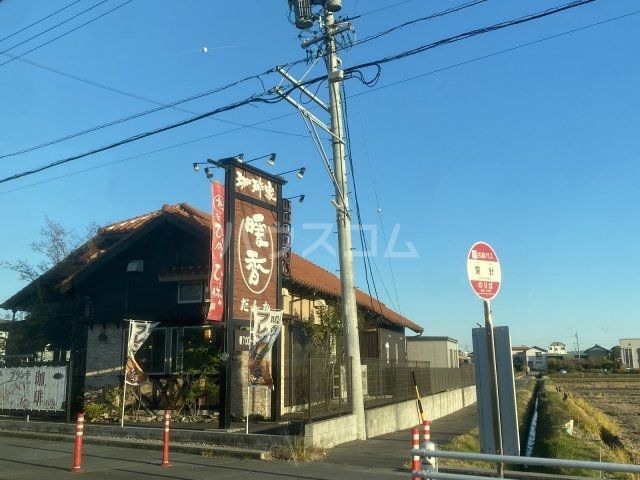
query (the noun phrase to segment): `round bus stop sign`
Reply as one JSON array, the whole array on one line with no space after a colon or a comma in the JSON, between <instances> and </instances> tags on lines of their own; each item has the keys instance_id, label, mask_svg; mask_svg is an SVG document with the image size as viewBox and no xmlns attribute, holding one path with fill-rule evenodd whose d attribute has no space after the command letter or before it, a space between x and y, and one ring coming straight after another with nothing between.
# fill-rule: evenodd
<instances>
[{"instance_id":1,"label":"round bus stop sign","mask_svg":"<svg viewBox=\"0 0 640 480\"><path fill-rule=\"evenodd\" d=\"M477 242L470 249L467 260L467 271L469 280L474 291L482 300L488 301L493 299L497 294L500 288L501 282L501 272L499 260L495 252L491 246L483 242Z\"/></svg>"}]
</instances>

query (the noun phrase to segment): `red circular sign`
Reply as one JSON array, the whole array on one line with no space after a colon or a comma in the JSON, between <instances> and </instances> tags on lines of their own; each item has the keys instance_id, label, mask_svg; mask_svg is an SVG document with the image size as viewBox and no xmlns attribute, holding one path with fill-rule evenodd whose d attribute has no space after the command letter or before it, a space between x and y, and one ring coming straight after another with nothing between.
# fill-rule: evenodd
<instances>
[{"instance_id":1,"label":"red circular sign","mask_svg":"<svg viewBox=\"0 0 640 480\"><path fill-rule=\"evenodd\" d=\"M468 254L467 261L467 271L469 280L474 291L482 300L491 300L496 296L500 288L501 282L501 270L498 258L492 247L486 243L482 242L477 242L471 248Z\"/></svg>"}]
</instances>

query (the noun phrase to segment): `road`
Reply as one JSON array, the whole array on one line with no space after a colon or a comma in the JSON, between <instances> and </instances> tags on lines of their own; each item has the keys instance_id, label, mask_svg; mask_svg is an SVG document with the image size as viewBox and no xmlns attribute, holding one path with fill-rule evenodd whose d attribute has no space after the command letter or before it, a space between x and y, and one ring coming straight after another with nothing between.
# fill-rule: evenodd
<instances>
[{"instance_id":1,"label":"road","mask_svg":"<svg viewBox=\"0 0 640 480\"><path fill-rule=\"evenodd\" d=\"M72 443L16 438L0 438L0 480L25 479L90 479L139 480L147 478L194 480L245 478L256 478L272 480L341 480L345 478L352 480L380 480L407 478L407 473L395 471L391 468L382 469L359 466L335 465L327 463L315 464L297 464L275 461L245 460L219 457L215 458L181 454L171 455L172 467L160 467L160 452L116 447L85 445L83 451L83 473L71 473L73 447Z\"/></svg>"}]
</instances>

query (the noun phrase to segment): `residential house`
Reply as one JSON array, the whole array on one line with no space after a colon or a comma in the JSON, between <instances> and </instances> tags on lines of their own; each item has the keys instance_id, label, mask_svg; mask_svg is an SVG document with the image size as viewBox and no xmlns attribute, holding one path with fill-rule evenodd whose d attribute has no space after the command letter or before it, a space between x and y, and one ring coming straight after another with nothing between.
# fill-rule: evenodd
<instances>
[{"instance_id":1,"label":"residential house","mask_svg":"<svg viewBox=\"0 0 640 480\"><path fill-rule=\"evenodd\" d=\"M433 368L459 368L459 357L458 340L444 336L414 336L412 337L407 337L407 359L410 361L417 361L428 362L429 366Z\"/></svg>"},{"instance_id":2,"label":"residential house","mask_svg":"<svg viewBox=\"0 0 640 480\"><path fill-rule=\"evenodd\" d=\"M118 385L122 383L123 355L127 332L125 318L160 322L135 357L152 379L154 400L161 401L163 382L168 378L201 366L202 351L209 357L221 352L224 335L220 322L207 322L210 254L210 215L186 204L164 205L161 209L101 228L96 236L76 250L68 257L4 302L0 307L14 311L45 312L48 322L54 322L69 340L74 368L73 376L74 398L82 398L83 391ZM292 254L290 278L283 281L282 302L285 315L282 334L274 352L274 376L279 376L275 393L261 400L262 411L273 411L270 406L275 403L282 412L295 407L296 397L292 389L296 373L305 372L306 346L308 342L302 322L315 321L320 307L340 300L340 278L299 256ZM356 296L361 321L360 332L361 354L365 357L405 360L405 328L421 334L421 327L358 289ZM249 400L245 388L234 388L232 392L232 408L236 408L236 415L241 417ZM245 381L238 366L234 379L239 384ZM219 399L210 398L208 407L214 408Z\"/></svg>"},{"instance_id":3,"label":"residential house","mask_svg":"<svg viewBox=\"0 0 640 480\"><path fill-rule=\"evenodd\" d=\"M611 350L605 348L597 344L589 348L584 351L584 354L587 358L592 360L599 359L609 358L611 355Z\"/></svg>"},{"instance_id":4,"label":"residential house","mask_svg":"<svg viewBox=\"0 0 640 480\"><path fill-rule=\"evenodd\" d=\"M640 368L640 338L624 338L619 340L619 344L621 349L622 364L628 368Z\"/></svg>"},{"instance_id":5,"label":"residential house","mask_svg":"<svg viewBox=\"0 0 640 480\"><path fill-rule=\"evenodd\" d=\"M518 363L529 368L531 371L545 371L547 368L547 350L536 346L531 347L525 346L514 346L512 349L512 355L514 359L514 364Z\"/></svg>"},{"instance_id":6,"label":"residential house","mask_svg":"<svg viewBox=\"0 0 640 480\"><path fill-rule=\"evenodd\" d=\"M565 345L564 343L557 341L555 341L550 344L548 351L548 355L558 356L562 356L567 355L566 343Z\"/></svg>"}]
</instances>

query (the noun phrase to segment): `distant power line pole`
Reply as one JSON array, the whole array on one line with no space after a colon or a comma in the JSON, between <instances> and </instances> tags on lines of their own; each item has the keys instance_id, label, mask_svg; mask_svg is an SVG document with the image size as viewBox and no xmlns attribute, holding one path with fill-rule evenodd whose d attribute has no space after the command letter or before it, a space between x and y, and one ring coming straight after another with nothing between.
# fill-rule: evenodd
<instances>
[{"instance_id":1,"label":"distant power line pole","mask_svg":"<svg viewBox=\"0 0 640 480\"><path fill-rule=\"evenodd\" d=\"M330 125L325 124L298 102L279 89L274 90L300 111L334 185L335 199L332 203L336 206L341 287L341 302L343 325L343 336L347 354L351 357L350 390L354 415L356 419L358 439L366 439L363 389L358 327L351 231L351 222L348 199L348 186L345 156L345 130L342 103L341 88L344 75L337 53L335 36L351 30L352 26L349 22L335 23L334 12L341 10L341 0L287 0L295 13L296 26L302 30L310 28L317 21L322 32L317 36L302 42L303 49L317 44L324 45L324 50L318 49L319 54L323 55L326 64L329 93L329 105L327 105L314 94L302 86L289 74L281 69L276 69L280 74L330 115ZM331 166L315 126L330 134L332 146L333 168ZM313 14L312 6L321 7L320 13Z\"/></svg>"},{"instance_id":2,"label":"distant power line pole","mask_svg":"<svg viewBox=\"0 0 640 480\"><path fill-rule=\"evenodd\" d=\"M581 357L580 353L580 349L578 333L576 332L575 334L576 344L578 355L578 359L582 358Z\"/></svg>"}]
</instances>

